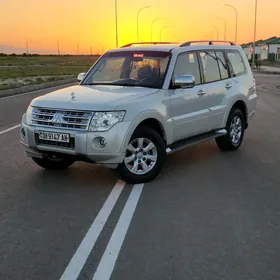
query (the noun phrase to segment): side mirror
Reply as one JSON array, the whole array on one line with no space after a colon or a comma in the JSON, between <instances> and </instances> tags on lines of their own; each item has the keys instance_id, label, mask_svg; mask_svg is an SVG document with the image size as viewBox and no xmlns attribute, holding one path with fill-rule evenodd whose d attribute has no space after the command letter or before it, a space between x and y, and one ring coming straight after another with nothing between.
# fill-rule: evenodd
<instances>
[{"instance_id":1,"label":"side mirror","mask_svg":"<svg viewBox=\"0 0 280 280\"><path fill-rule=\"evenodd\" d=\"M84 78L86 74L87 73L80 73L77 78L78 81L82 81Z\"/></svg>"},{"instance_id":2,"label":"side mirror","mask_svg":"<svg viewBox=\"0 0 280 280\"><path fill-rule=\"evenodd\" d=\"M191 88L195 86L195 80L194 76L190 75L180 75L175 77L174 86L176 88Z\"/></svg>"}]
</instances>

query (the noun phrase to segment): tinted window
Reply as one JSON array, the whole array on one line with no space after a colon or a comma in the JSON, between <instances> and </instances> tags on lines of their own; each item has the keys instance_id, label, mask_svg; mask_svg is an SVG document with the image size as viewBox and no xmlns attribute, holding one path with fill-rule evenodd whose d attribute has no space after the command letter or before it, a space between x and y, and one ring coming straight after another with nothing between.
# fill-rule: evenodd
<instances>
[{"instance_id":1,"label":"tinted window","mask_svg":"<svg viewBox=\"0 0 280 280\"><path fill-rule=\"evenodd\" d=\"M148 65L152 66L152 68L155 73L155 74L159 75L161 79L164 78L165 73L167 68L167 65L169 61L169 57L165 57L167 58L158 59L144 58L143 61L139 62L132 62L132 69L130 74L130 78L134 79L138 79L139 69L142 67Z\"/></svg>"},{"instance_id":2,"label":"tinted window","mask_svg":"<svg viewBox=\"0 0 280 280\"><path fill-rule=\"evenodd\" d=\"M220 74L217 58L215 54L215 52L209 51L202 51L204 52L200 52L200 57L202 62L203 68L204 78L206 83L209 82L217 81L221 79Z\"/></svg>"},{"instance_id":3,"label":"tinted window","mask_svg":"<svg viewBox=\"0 0 280 280\"><path fill-rule=\"evenodd\" d=\"M169 59L171 55L169 52L147 51L118 51L116 52L109 52L103 55L101 58L90 71L87 75L87 77L83 82L83 84L98 85L98 84L107 85L132 86L136 86L156 88L161 88L163 83Z\"/></svg>"},{"instance_id":4,"label":"tinted window","mask_svg":"<svg viewBox=\"0 0 280 280\"><path fill-rule=\"evenodd\" d=\"M221 76L222 79L226 79L229 78L229 74L225 58L223 52L216 52L216 55L217 57L220 70Z\"/></svg>"},{"instance_id":5,"label":"tinted window","mask_svg":"<svg viewBox=\"0 0 280 280\"><path fill-rule=\"evenodd\" d=\"M196 84L200 84L201 83L201 79L199 67L198 57L197 57L196 53L181 53L183 54L179 54L177 59L174 71L174 76L183 75L193 75L195 79Z\"/></svg>"},{"instance_id":6,"label":"tinted window","mask_svg":"<svg viewBox=\"0 0 280 280\"><path fill-rule=\"evenodd\" d=\"M119 79L120 79L120 73L122 66L124 62L124 58L111 58L106 61L106 64L102 64L102 65L99 70L95 72L94 79L96 79L98 81L113 81ZM95 80L91 80L92 83Z\"/></svg>"},{"instance_id":7,"label":"tinted window","mask_svg":"<svg viewBox=\"0 0 280 280\"><path fill-rule=\"evenodd\" d=\"M237 76L241 75L245 73L245 67L244 62L239 52L237 51L228 51L227 54L228 63L233 76Z\"/></svg>"}]
</instances>

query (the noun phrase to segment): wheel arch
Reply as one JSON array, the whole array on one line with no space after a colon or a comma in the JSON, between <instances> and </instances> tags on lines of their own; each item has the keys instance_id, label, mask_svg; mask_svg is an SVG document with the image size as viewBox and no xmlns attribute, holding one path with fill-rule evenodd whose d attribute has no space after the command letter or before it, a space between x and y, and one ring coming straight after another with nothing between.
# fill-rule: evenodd
<instances>
[{"instance_id":1,"label":"wheel arch","mask_svg":"<svg viewBox=\"0 0 280 280\"><path fill-rule=\"evenodd\" d=\"M170 132L169 133L168 129L170 130L171 128L172 127L169 128L163 125L164 121L163 117L156 112L151 111L149 112L145 112L137 117L135 121L131 124L128 132L126 133L124 143L123 141L122 151L125 152L125 150L135 130L141 126L147 126L155 130L163 139L165 143L166 146L170 140L169 139Z\"/></svg>"},{"instance_id":2,"label":"wheel arch","mask_svg":"<svg viewBox=\"0 0 280 280\"><path fill-rule=\"evenodd\" d=\"M229 106L229 109L224 120L224 125L225 127L229 116L232 111L232 110L236 108L241 110L244 116L245 124L245 130L248 126L248 108L245 101L242 99L238 99L233 101L231 106Z\"/></svg>"},{"instance_id":3,"label":"wheel arch","mask_svg":"<svg viewBox=\"0 0 280 280\"><path fill-rule=\"evenodd\" d=\"M231 109L231 111L235 108L240 109L242 112L244 116L245 126L245 130L248 126L248 109L245 102L243 100L239 100L237 101L236 101L233 105Z\"/></svg>"}]
</instances>

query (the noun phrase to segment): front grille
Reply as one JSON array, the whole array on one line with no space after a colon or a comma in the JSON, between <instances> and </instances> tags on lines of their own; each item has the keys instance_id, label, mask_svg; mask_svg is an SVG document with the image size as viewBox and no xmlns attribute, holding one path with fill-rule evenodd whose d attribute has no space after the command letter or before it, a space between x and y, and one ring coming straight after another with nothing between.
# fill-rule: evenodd
<instances>
[{"instance_id":1,"label":"front grille","mask_svg":"<svg viewBox=\"0 0 280 280\"><path fill-rule=\"evenodd\" d=\"M35 133L35 141L37 145L41 145L50 147L61 148L74 150L75 148L75 138L71 137L70 138L70 142L68 143L53 141L39 139L39 137L38 133Z\"/></svg>"},{"instance_id":2,"label":"front grille","mask_svg":"<svg viewBox=\"0 0 280 280\"><path fill-rule=\"evenodd\" d=\"M32 124L37 125L49 127L56 127L68 129L83 130L87 129L90 121L93 114L92 112L82 111L60 110L45 108L34 108L32 112Z\"/></svg>"}]
</instances>

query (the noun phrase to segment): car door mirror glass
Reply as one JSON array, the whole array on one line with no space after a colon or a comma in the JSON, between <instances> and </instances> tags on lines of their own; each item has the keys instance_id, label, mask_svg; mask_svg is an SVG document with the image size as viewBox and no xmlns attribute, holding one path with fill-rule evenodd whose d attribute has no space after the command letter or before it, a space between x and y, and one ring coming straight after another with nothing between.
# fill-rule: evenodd
<instances>
[{"instance_id":1,"label":"car door mirror glass","mask_svg":"<svg viewBox=\"0 0 280 280\"><path fill-rule=\"evenodd\" d=\"M195 86L195 79L193 75L179 75L175 77L174 86L176 88L191 88Z\"/></svg>"},{"instance_id":2,"label":"car door mirror glass","mask_svg":"<svg viewBox=\"0 0 280 280\"><path fill-rule=\"evenodd\" d=\"M87 73L79 73L78 77L77 75L77 80L80 81L82 81L84 78L86 74Z\"/></svg>"}]
</instances>

